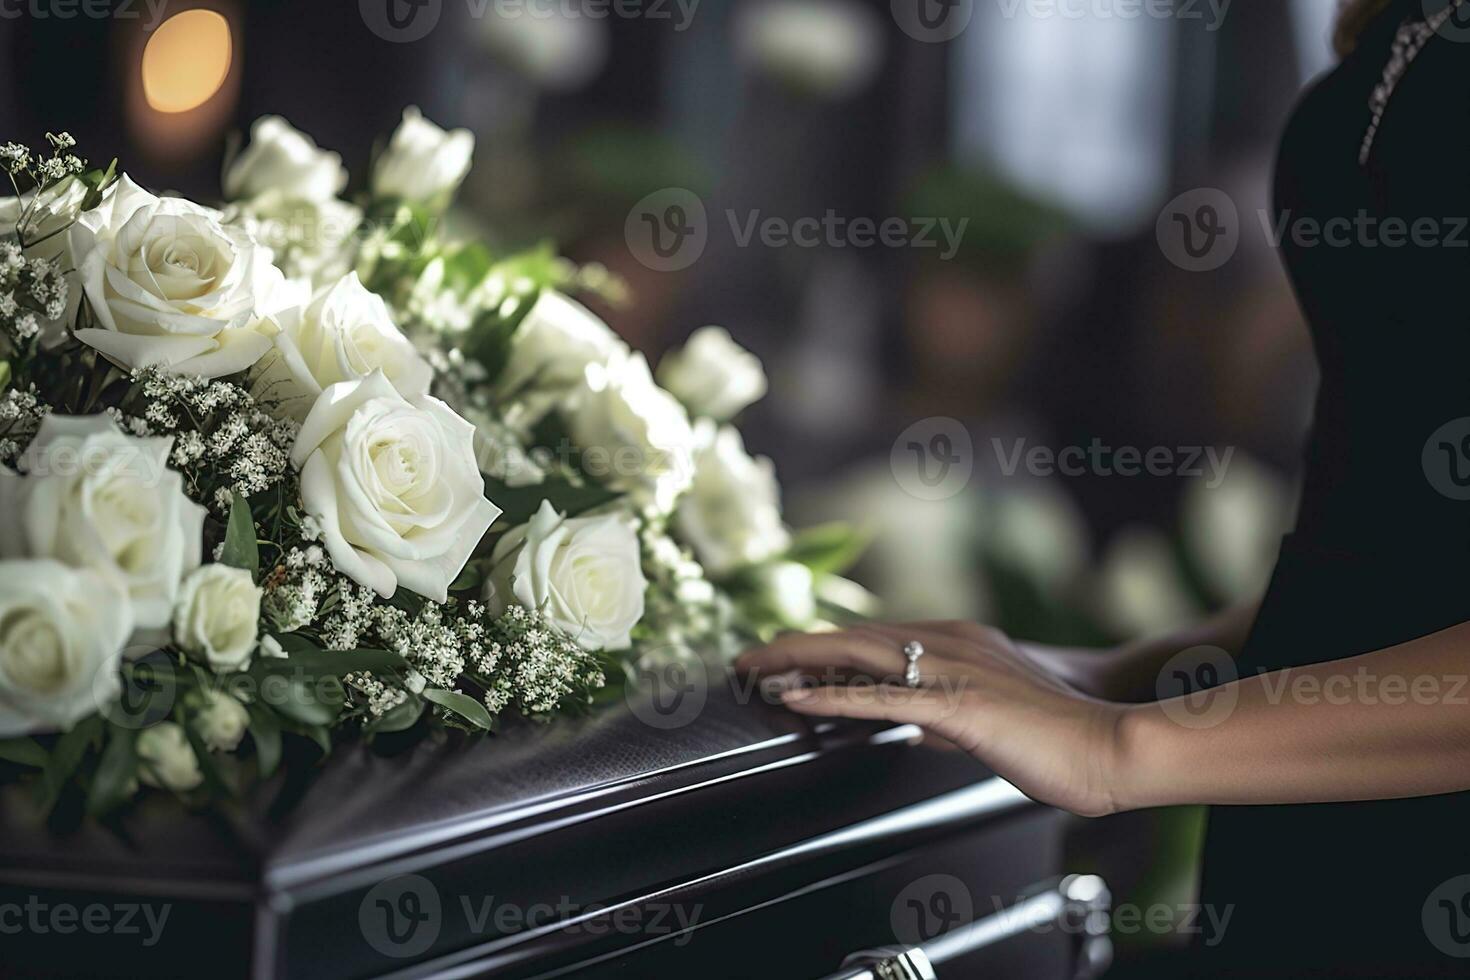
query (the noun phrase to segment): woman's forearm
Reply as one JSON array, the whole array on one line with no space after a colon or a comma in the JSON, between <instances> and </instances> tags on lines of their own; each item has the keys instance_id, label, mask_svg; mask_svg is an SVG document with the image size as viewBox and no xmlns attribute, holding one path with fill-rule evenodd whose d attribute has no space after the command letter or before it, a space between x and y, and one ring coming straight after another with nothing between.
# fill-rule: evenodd
<instances>
[{"instance_id":1,"label":"woman's forearm","mask_svg":"<svg viewBox=\"0 0 1470 980\"><path fill-rule=\"evenodd\" d=\"M1111 767L1118 806L1132 808L1183 803L1274 804L1410 797L1470 789L1470 626L1469 622L1395 647L1347 659L1255 675L1195 695L1125 708L1119 719L1116 757Z\"/></svg>"}]
</instances>

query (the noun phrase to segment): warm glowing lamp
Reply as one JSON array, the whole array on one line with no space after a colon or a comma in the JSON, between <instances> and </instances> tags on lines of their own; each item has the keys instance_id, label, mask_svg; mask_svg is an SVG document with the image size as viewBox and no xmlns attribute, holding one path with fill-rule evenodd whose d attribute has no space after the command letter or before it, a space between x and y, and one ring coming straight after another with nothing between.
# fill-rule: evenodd
<instances>
[{"instance_id":1,"label":"warm glowing lamp","mask_svg":"<svg viewBox=\"0 0 1470 980\"><path fill-rule=\"evenodd\" d=\"M213 10L193 9L173 15L162 23L149 38L144 49L141 66L144 95L150 108L165 113L182 113L202 105L217 93L228 78L232 57L231 27L225 17Z\"/></svg>"}]
</instances>

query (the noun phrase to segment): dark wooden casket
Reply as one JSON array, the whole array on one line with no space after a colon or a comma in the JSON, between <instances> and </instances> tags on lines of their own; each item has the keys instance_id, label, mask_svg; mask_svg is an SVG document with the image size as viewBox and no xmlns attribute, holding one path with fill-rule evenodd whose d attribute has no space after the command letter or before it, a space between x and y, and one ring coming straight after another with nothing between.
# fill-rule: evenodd
<instances>
[{"instance_id":1,"label":"dark wooden casket","mask_svg":"<svg viewBox=\"0 0 1470 980\"><path fill-rule=\"evenodd\" d=\"M60 834L43 826L22 786L0 790L0 973L6 976L503 977L989 977L1068 978L1095 974L1107 961L1106 890L1096 878L1066 877L1061 866L1063 815L1031 803L964 754L919 744L909 727L810 722L719 683L700 690L694 709L639 693L577 721L515 726L492 739L421 743L394 756L356 746L339 752L306 780L215 813L188 812L161 794L147 796L118 832L93 823Z\"/></svg>"}]
</instances>

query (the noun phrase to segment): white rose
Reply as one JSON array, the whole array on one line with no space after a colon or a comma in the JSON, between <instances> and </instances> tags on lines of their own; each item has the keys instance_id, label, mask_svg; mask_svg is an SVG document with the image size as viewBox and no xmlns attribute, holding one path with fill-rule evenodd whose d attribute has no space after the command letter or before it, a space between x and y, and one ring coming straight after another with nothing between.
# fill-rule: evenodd
<instances>
[{"instance_id":1,"label":"white rose","mask_svg":"<svg viewBox=\"0 0 1470 980\"><path fill-rule=\"evenodd\" d=\"M38 314L41 330L41 343L49 348L65 340L67 327L73 323L83 294L76 276L67 229L77 218L87 193L87 186L73 176L48 187L37 199L33 193L20 197L0 198L0 237L19 234L18 223L29 207L24 230L24 240L29 244L22 250L28 259L45 259L55 263L65 275L68 287L65 310L61 317L53 320Z\"/></svg>"},{"instance_id":2,"label":"white rose","mask_svg":"<svg viewBox=\"0 0 1470 980\"><path fill-rule=\"evenodd\" d=\"M743 566L759 563L785 551L791 540L782 520L778 486L772 462L766 457L752 458L745 450L739 432L732 427L719 427L709 419L700 419L695 428L694 480L690 491L681 498L674 522L682 538L692 546L702 565L712 577L723 576Z\"/></svg>"},{"instance_id":3,"label":"white rose","mask_svg":"<svg viewBox=\"0 0 1470 980\"><path fill-rule=\"evenodd\" d=\"M118 664L134 625L130 600L114 580L94 570L70 568L51 559L24 561L0 561L0 737L64 730L95 712L119 693Z\"/></svg>"},{"instance_id":4,"label":"white rose","mask_svg":"<svg viewBox=\"0 0 1470 980\"><path fill-rule=\"evenodd\" d=\"M200 565L205 509L185 497L182 476L166 466L173 439L126 437L107 416L49 416L44 419L33 442L20 459L25 476L0 468L0 557L54 558L74 567L98 569L116 578L130 595L138 628L162 628L169 624L182 578Z\"/></svg>"},{"instance_id":5,"label":"white rose","mask_svg":"<svg viewBox=\"0 0 1470 980\"><path fill-rule=\"evenodd\" d=\"M768 385L760 360L739 346L723 328L711 326L696 331L681 349L664 357L658 368L658 382L678 398L694 415L711 417L719 421L727 421L765 395Z\"/></svg>"},{"instance_id":6,"label":"white rose","mask_svg":"<svg viewBox=\"0 0 1470 980\"><path fill-rule=\"evenodd\" d=\"M636 504L667 514L692 480L693 435L685 410L676 399L655 385L642 354L616 356L609 364L590 364L586 370L586 386L568 406L568 424L573 441L583 450L582 463L588 473L614 489L628 493Z\"/></svg>"},{"instance_id":7,"label":"white rose","mask_svg":"<svg viewBox=\"0 0 1470 980\"><path fill-rule=\"evenodd\" d=\"M360 208L339 199L301 200L275 190L269 190L243 203L231 207L231 223L240 223L255 240L271 249L274 262L288 278L306 280L315 286L333 283L349 270L355 258L354 232L361 226L363 216Z\"/></svg>"},{"instance_id":8,"label":"white rose","mask_svg":"<svg viewBox=\"0 0 1470 980\"><path fill-rule=\"evenodd\" d=\"M337 570L388 598L401 586L436 601L445 602L449 586L501 510L484 497L484 483L475 461L473 426L435 398L421 395L411 399L399 393L380 370L365 378L331 385L319 397L304 422L292 451L292 462L301 472L302 503L320 527L322 540Z\"/></svg>"},{"instance_id":9,"label":"white rose","mask_svg":"<svg viewBox=\"0 0 1470 980\"><path fill-rule=\"evenodd\" d=\"M469 171L474 147L474 136L464 128L447 132L424 117L415 106L405 110L400 124L375 166L371 186L376 197L394 198L417 202L427 202L456 189Z\"/></svg>"},{"instance_id":10,"label":"white rose","mask_svg":"<svg viewBox=\"0 0 1470 980\"><path fill-rule=\"evenodd\" d=\"M556 291L548 289L543 291L517 328L512 340L506 364L496 384L512 397L530 391L545 392L557 397L585 382L585 369L591 364L605 364L628 351L627 347L605 323L583 305Z\"/></svg>"},{"instance_id":11,"label":"white rose","mask_svg":"<svg viewBox=\"0 0 1470 980\"><path fill-rule=\"evenodd\" d=\"M506 533L492 554L493 570L484 595L493 615L500 615L511 602L539 611L545 619L588 651L624 649L631 645L630 632L642 618L647 584L642 571L637 534L624 518L615 514L567 519L548 502L544 501L530 522Z\"/></svg>"},{"instance_id":12,"label":"white rose","mask_svg":"<svg viewBox=\"0 0 1470 980\"><path fill-rule=\"evenodd\" d=\"M213 751L232 752L238 747L249 724L249 714L243 705L231 696L207 689L204 693L205 703L194 720L198 733L207 746Z\"/></svg>"},{"instance_id":13,"label":"white rose","mask_svg":"<svg viewBox=\"0 0 1470 980\"><path fill-rule=\"evenodd\" d=\"M284 311L290 294L283 275L272 263L272 254L240 227L223 225L220 213L178 198L159 199L123 177L108 201L81 216L70 232L70 245L96 326L75 331L75 336L127 370L157 365L178 373L214 378L235 373L253 365L271 346L261 322Z\"/></svg>"},{"instance_id":14,"label":"white rose","mask_svg":"<svg viewBox=\"0 0 1470 980\"><path fill-rule=\"evenodd\" d=\"M274 337L272 350L257 365L253 388L258 397L278 403L283 411L301 421L324 389L339 382L360 379L380 369L399 393L410 398L428 393L433 369L397 327L381 297L362 286L355 271L319 291L305 310L281 317L281 332Z\"/></svg>"},{"instance_id":15,"label":"white rose","mask_svg":"<svg viewBox=\"0 0 1470 980\"><path fill-rule=\"evenodd\" d=\"M262 589L256 586L249 571L220 564L208 564L194 571L183 583L176 603L173 625L175 639L181 649L201 659L217 672L242 671L248 664L257 640Z\"/></svg>"},{"instance_id":16,"label":"white rose","mask_svg":"<svg viewBox=\"0 0 1470 980\"><path fill-rule=\"evenodd\" d=\"M140 763L140 779L148 785L183 792L197 787L204 781L197 757L182 727L174 722L164 721L145 730L137 737L136 750Z\"/></svg>"},{"instance_id":17,"label":"white rose","mask_svg":"<svg viewBox=\"0 0 1470 980\"><path fill-rule=\"evenodd\" d=\"M319 149L312 139L278 116L263 116L252 125L249 145L231 164L223 178L223 189L227 198L233 200L252 198L269 191L277 191L289 197L305 201L320 201L333 198L345 188L349 178L339 154Z\"/></svg>"}]
</instances>

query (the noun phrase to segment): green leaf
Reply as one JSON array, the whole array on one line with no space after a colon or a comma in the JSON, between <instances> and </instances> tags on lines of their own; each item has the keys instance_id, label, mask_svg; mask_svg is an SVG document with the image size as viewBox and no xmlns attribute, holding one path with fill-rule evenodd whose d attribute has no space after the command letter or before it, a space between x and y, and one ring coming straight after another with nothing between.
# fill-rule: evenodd
<instances>
[{"instance_id":1,"label":"green leaf","mask_svg":"<svg viewBox=\"0 0 1470 980\"><path fill-rule=\"evenodd\" d=\"M94 817L105 813L126 801L136 787L138 772L138 758L136 752L137 730L112 725L108 742L101 756L87 799L87 812Z\"/></svg>"},{"instance_id":2,"label":"green leaf","mask_svg":"<svg viewBox=\"0 0 1470 980\"><path fill-rule=\"evenodd\" d=\"M592 483L579 487L559 478L550 478L539 485L513 488L490 476L484 475L486 497L503 510L500 520L513 527L525 523L540 507L542 501L550 501L554 508L570 518L617 499L620 493Z\"/></svg>"},{"instance_id":3,"label":"green leaf","mask_svg":"<svg viewBox=\"0 0 1470 980\"><path fill-rule=\"evenodd\" d=\"M397 652L374 649L361 649L349 651L325 651L317 648L308 638L293 634L275 636L289 656L282 658L257 657L252 663L249 672L258 677L273 674L299 674L311 677L340 677L352 672L361 671L376 673L407 670L407 662Z\"/></svg>"},{"instance_id":4,"label":"green leaf","mask_svg":"<svg viewBox=\"0 0 1470 980\"><path fill-rule=\"evenodd\" d=\"M330 755L332 748L331 729L325 725L304 724L288 721L282 724L283 730L309 739L315 743L320 749L324 758Z\"/></svg>"},{"instance_id":5,"label":"green leaf","mask_svg":"<svg viewBox=\"0 0 1470 980\"><path fill-rule=\"evenodd\" d=\"M103 720L99 715L92 715L80 722L58 740L45 767L39 787L39 797L42 811L49 813L54 807L67 783L80 765L88 750L102 730Z\"/></svg>"},{"instance_id":6,"label":"green leaf","mask_svg":"<svg viewBox=\"0 0 1470 980\"><path fill-rule=\"evenodd\" d=\"M427 688L422 692L425 699L457 714L477 727L487 731L492 729L493 721L484 705L478 701L460 692L431 688Z\"/></svg>"},{"instance_id":7,"label":"green leaf","mask_svg":"<svg viewBox=\"0 0 1470 980\"><path fill-rule=\"evenodd\" d=\"M862 620L875 618L881 611L881 601L864 587L848 579L835 575L818 575L815 582L815 592L819 605L834 618L840 620Z\"/></svg>"},{"instance_id":8,"label":"green leaf","mask_svg":"<svg viewBox=\"0 0 1470 980\"><path fill-rule=\"evenodd\" d=\"M409 697L380 716L367 723L364 727L365 731L373 734L398 732L410 728L417 723L425 708L424 701L411 695Z\"/></svg>"},{"instance_id":9,"label":"green leaf","mask_svg":"<svg viewBox=\"0 0 1470 980\"><path fill-rule=\"evenodd\" d=\"M195 754L207 791L214 797L234 797L234 791L224 778L215 759L199 734L189 723L183 726L187 738Z\"/></svg>"},{"instance_id":10,"label":"green leaf","mask_svg":"<svg viewBox=\"0 0 1470 980\"><path fill-rule=\"evenodd\" d=\"M82 174L78 178L88 189L81 206L82 211L92 210L101 203L105 191L116 179L117 161L115 157L105 170L94 169Z\"/></svg>"},{"instance_id":11,"label":"green leaf","mask_svg":"<svg viewBox=\"0 0 1470 980\"><path fill-rule=\"evenodd\" d=\"M11 364L7 361L0 361L0 389L8 387L12 374Z\"/></svg>"},{"instance_id":12,"label":"green leaf","mask_svg":"<svg viewBox=\"0 0 1470 980\"><path fill-rule=\"evenodd\" d=\"M45 748L31 738L19 737L0 740L0 758L20 765L36 768L45 768L49 757Z\"/></svg>"},{"instance_id":13,"label":"green leaf","mask_svg":"<svg viewBox=\"0 0 1470 980\"><path fill-rule=\"evenodd\" d=\"M273 774L279 765L282 753L282 744L280 724L273 712L260 704L250 704L247 709L251 719L249 729L255 746L258 772L261 779L267 779Z\"/></svg>"},{"instance_id":14,"label":"green leaf","mask_svg":"<svg viewBox=\"0 0 1470 980\"><path fill-rule=\"evenodd\" d=\"M253 577L259 571L259 556L254 522L247 500L237 492L232 491L232 499L225 540L220 558L222 564L250 571Z\"/></svg>"},{"instance_id":15,"label":"green leaf","mask_svg":"<svg viewBox=\"0 0 1470 980\"><path fill-rule=\"evenodd\" d=\"M466 563L458 577L447 587L450 593L480 589L488 571L486 562L473 560Z\"/></svg>"},{"instance_id":16,"label":"green leaf","mask_svg":"<svg viewBox=\"0 0 1470 980\"><path fill-rule=\"evenodd\" d=\"M786 555L787 560L803 564L816 574L829 573L841 573L856 563L869 544L869 536L847 524L840 522L833 522L806 529L797 533Z\"/></svg>"},{"instance_id":17,"label":"green leaf","mask_svg":"<svg viewBox=\"0 0 1470 980\"><path fill-rule=\"evenodd\" d=\"M334 676L304 677L297 675L290 675L280 678L284 685L270 691L263 685L262 698L280 714L306 726L326 726L335 721L345 701L345 693L340 682Z\"/></svg>"}]
</instances>

